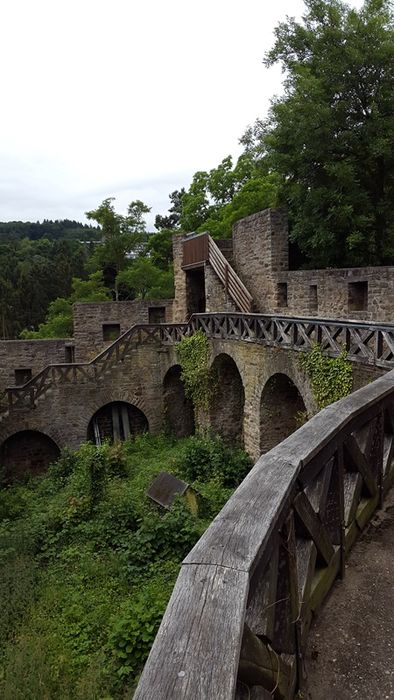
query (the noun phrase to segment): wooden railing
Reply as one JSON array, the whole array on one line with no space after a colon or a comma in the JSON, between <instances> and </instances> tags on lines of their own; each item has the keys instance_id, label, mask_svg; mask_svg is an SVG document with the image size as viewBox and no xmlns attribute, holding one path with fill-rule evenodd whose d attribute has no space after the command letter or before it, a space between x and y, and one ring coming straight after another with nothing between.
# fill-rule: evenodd
<instances>
[{"instance_id":1,"label":"wooden railing","mask_svg":"<svg viewBox=\"0 0 394 700\"><path fill-rule=\"evenodd\" d=\"M331 356L338 356L344 349L352 361L388 368L394 367L394 325L365 322L342 321L307 317L290 317L274 315L250 314L234 314L219 313L215 314L197 314L190 319L194 330L201 329L211 338L248 341L264 345L299 351L309 351L315 343L319 343L324 352Z\"/></svg>"},{"instance_id":2,"label":"wooden railing","mask_svg":"<svg viewBox=\"0 0 394 700\"><path fill-rule=\"evenodd\" d=\"M23 386L7 388L6 392L8 399L7 405L0 403L0 412L29 409L56 383L81 383L93 380L100 381L107 372L124 361L131 347L144 343L176 344L182 337L190 335L200 328L211 339L238 340L291 350L308 351L317 341L327 355L336 356L345 348L350 360L386 368L394 368L394 325L357 322L252 314L197 314L192 316L189 323L179 324L135 325L88 363L50 364Z\"/></svg>"},{"instance_id":3,"label":"wooden railing","mask_svg":"<svg viewBox=\"0 0 394 700\"><path fill-rule=\"evenodd\" d=\"M224 286L226 291L241 312L248 313L252 312L253 302L252 297L232 267L215 242L208 233L204 233L186 238L183 242L183 269L192 268L207 262L210 264Z\"/></svg>"},{"instance_id":4,"label":"wooden railing","mask_svg":"<svg viewBox=\"0 0 394 700\"><path fill-rule=\"evenodd\" d=\"M50 364L24 385L19 387L9 387L6 391L8 398L8 403L2 405L2 412L29 409L35 406L38 399L50 389L54 383L81 383L94 380L98 381L115 366L124 361L129 350L134 345L153 342L163 344L173 344L177 342L183 337L193 332L191 327L187 324L164 324L148 325L138 324L129 329L88 363L58 364Z\"/></svg>"},{"instance_id":5,"label":"wooden railing","mask_svg":"<svg viewBox=\"0 0 394 700\"><path fill-rule=\"evenodd\" d=\"M347 553L383 498L394 478L394 375L394 370L364 388L323 410L287 439L260 459L184 561L172 595L133 700L229 700L233 698L261 697L263 688L277 700L292 698L303 685L305 675L303 660L311 621L336 578L344 576L344 564Z\"/></svg>"}]
</instances>

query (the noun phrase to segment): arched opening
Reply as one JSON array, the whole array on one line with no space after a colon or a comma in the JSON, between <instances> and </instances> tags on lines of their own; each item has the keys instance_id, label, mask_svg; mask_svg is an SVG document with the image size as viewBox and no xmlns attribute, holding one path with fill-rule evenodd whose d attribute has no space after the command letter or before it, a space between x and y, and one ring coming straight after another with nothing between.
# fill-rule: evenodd
<instances>
[{"instance_id":1,"label":"arched opening","mask_svg":"<svg viewBox=\"0 0 394 700\"><path fill-rule=\"evenodd\" d=\"M175 365L169 369L165 376L163 384L165 414L166 422L168 429L175 437L180 438L194 434L195 428L194 410L192 401L186 397L184 386L181 376L181 369L180 365Z\"/></svg>"},{"instance_id":2,"label":"arched opening","mask_svg":"<svg viewBox=\"0 0 394 700\"><path fill-rule=\"evenodd\" d=\"M214 361L212 367L216 376L216 383L215 390L210 412L210 422L212 430L222 436L224 440L233 444L238 443L243 444L244 391L240 373L234 360L228 355L223 353L217 356Z\"/></svg>"},{"instance_id":3,"label":"arched opening","mask_svg":"<svg viewBox=\"0 0 394 700\"><path fill-rule=\"evenodd\" d=\"M109 440L115 442L134 438L137 435L148 431L149 426L148 421L144 413L134 405L123 402L112 402L102 407L95 413L90 422L88 428L88 440L99 446L105 440Z\"/></svg>"},{"instance_id":4,"label":"arched opening","mask_svg":"<svg viewBox=\"0 0 394 700\"><path fill-rule=\"evenodd\" d=\"M297 387L287 375L279 373L270 377L263 389L260 406L260 449L262 454L267 452L291 434L299 427L302 416L306 411L304 402Z\"/></svg>"},{"instance_id":5,"label":"arched opening","mask_svg":"<svg viewBox=\"0 0 394 700\"><path fill-rule=\"evenodd\" d=\"M6 483L12 483L21 480L24 476L29 474L34 476L45 472L50 464L56 461L60 455L60 450L54 441L46 435L38 431L30 430L18 432L5 440L0 450L0 461L2 476L2 480Z\"/></svg>"}]
</instances>

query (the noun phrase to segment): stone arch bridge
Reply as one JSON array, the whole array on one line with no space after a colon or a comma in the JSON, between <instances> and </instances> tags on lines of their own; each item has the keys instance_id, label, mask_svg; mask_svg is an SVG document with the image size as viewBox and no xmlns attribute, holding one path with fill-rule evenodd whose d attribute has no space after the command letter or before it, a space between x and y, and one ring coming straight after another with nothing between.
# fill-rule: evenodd
<instances>
[{"instance_id":1,"label":"stone arch bridge","mask_svg":"<svg viewBox=\"0 0 394 700\"><path fill-rule=\"evenodd\" d=\"M336 356L345 347L354 363L355 389L378 376L394 365L394 326L250 314L196 314L187 324L135 325L90 362L49 365L22 387L12 387L7 390L8 401L2 405L0 416L0 463L22 469L29 466L29 459L40 470L64 447L76 448L89 438L98 441L112 433L122 437L146 428L155 434L168 426L178 435L191 434L194 422L193 411L184 394L176 352L176 342L201 328L210 340L212 360L219 374L219 386L209 418L212 428L232 441L240 441L255 459L286 437L297 427L297 413L312 415L317 411L308 380L301 370L297 352L310 349L313 342L319 342L326 353Z\"/></svg>"}]
</instances>

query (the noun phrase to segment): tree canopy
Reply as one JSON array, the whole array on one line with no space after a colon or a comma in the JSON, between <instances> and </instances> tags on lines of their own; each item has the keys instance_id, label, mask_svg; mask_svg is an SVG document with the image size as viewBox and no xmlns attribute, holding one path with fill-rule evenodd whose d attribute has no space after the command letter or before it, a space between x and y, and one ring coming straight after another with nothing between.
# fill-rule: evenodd
<instances>
[{"instance_id":1,"label":"tree canopy","mask_svg":"<svg viewBox=\"0 0 394 700\"><path fill-rule=\"evenodd\" d=\"M394 25L390 0L366 0L359 11L337 0L305 0L306 12L301 23L289 18L275 29L275 44L266 56L266 65L280 64L285 74L285 88L283 97L274 99L269 116L265 123L257 122L254 133L248 132L249 150L266 161L267 167L281 177L280 199L288 206L293 237L314 266L384 264L394 261L394 107Z\"/></svg>"},{"instance_id":2,"label":"tree canopy","mask_svg":"<svg viewBox=\"0 0 394 700\"><path fill-rule=\"evenodd\" d=\"M127 256L139 254L143 250L142 245L146 240L146 224L143 216L151 211L141 200L132 201L128 206L127 215L121 215L116 212L113 204L114 198L106 198L97 209L86 212L87 218L95 221L101 226L102 234L102 244L96 247L92 261L92 266L109 266L113 268L114 289L115 299L119 299L117 275L126 266Z\"/></svg>"}]
</instances>

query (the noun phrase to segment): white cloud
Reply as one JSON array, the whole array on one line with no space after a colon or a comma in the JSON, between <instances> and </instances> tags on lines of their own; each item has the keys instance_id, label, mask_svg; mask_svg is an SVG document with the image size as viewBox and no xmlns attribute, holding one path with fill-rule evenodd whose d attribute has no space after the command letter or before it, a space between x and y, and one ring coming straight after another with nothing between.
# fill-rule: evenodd
<instances>
[{"instance_id":1,"label":"white cloud","mask_svg":"<svg viewBox=\"0 0 394 700\"><path fill-rule=\"evenodd\" d=\"M278 0L273 4L258 0L165 0L56 0L3 0L0 11L2 34L0 57L2 68L2 108L0 116L0 219L83 218L83 212L95 206L106 196L117 196L119 208L124 210L128 202L136 198L143 199L153 210L152 215L166 211L170 191L188 184L195 170L213 168L225 155L239 153L238 140L248 124L266 113L271 95L280 91L281 77L279 69L266 70L262 64L263 55L273 42L273 28L286 14L299 15L303 8L302 0Z\"/></svg>"}]
</instances>

